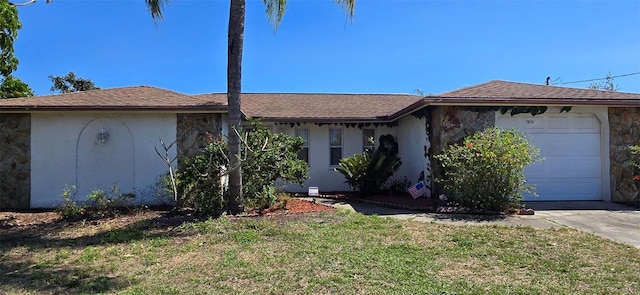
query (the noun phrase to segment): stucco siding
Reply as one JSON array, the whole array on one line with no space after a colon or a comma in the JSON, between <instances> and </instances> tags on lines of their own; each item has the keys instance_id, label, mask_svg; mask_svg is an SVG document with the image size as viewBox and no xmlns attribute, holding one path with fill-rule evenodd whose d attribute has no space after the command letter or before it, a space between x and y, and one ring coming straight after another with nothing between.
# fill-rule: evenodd
<instances>
[{"instance_id":1,"label":"stucco siding","mask_svg":"<svg viewBox=\"0 0 640 295\"><path fill-rule=\"evenodd\" d=\"M108 191L112 185L118 185L120 193L134 192L138 203L153 204L161 201L156 195L156 184L159 176L167 172L166 164L157 156L154 147L160 148L159 138L168 143L176 141L176 114L71 113L36 113L32 115L31 144L32 148L31 175L31 208L53 207L61 203L60 192L67 186L76 185L78 197L80 201L91 191L97 189ZM100 143L97 136L101 128L105 130L108 136L106 142ZM174 147L170 153L175 158L176 152Z\"/></svg>"},{"instance_id":2,"label":"stucco siding","mask_svg":"<svg viewBox=\"0 0 640 295\"><path fill-rule=\"evenodd\" d=\"M362 129L355 127L348 127L341 125L325 125L319 126L315 124L304 124L292 126L283 124L274 124L264 123L268 126L271 125L274 132L282 132L289 135L295 136L295 132L296 128L304 128L309 129L309 178L306 182L304 187L297 185L288 185L283 188L290 192L306 192L309 187L319 187L321 192L351 191L351 188L346 184L343 175L333 170L336 166L330 166L329 128L336 128L342 129L343 149L342 154L343 158L352 156L356 154L362 153ZM390 134L396 137L396 128L392 127L382 126L374 127L372 125L364 128L371 128L375 129L376 142L380 135L386 134Z\"/></svg>"},{"instance_id":3,"label":"stucco siding","mask_svg":"<svg viewBox=\"0 0 640 295\"><path fill-rule=\"evenodd\" d=\"M417 183L420 174L425 171L425 186L431 187L428 165L428 157L425 155L430 145L428 141L426 130L426 123L424 118L420 119L413 116L406 116L399 121L399 126L397 132L397 139L399 146L399 155L402 160L402 164L395 176L397 180L402 180L406 178L411 184ZM427 194L430 195L430 190L427 190Z\"/></svg>"}]
</instances>

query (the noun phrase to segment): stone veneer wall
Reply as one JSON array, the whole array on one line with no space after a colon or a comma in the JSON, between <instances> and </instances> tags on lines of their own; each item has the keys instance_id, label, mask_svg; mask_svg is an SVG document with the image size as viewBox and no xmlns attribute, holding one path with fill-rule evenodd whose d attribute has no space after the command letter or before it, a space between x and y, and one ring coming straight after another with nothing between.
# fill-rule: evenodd
<instances>
[{"instance_id":1,"label":"stone veneer wall","mask_svg":"<svg viewBox=\"0 0 640 295\"><path fill-rule=\"evenodd\" d=\"M177 114L177 135L176 133L177 147L178 163L182 163L185 157L191 156L201 150L209 143L215 140L220 140L222 137L222 121L221 114Z\"/></svg>"},{"instance_id":2,"label":"stone veneer wall","mask_svg":"<svg viewBox=\"0 0 640 295\"><path fill-rule=\"evenodd\" d=\"M431 146L429 150L432 174L434 179L441 176L441 168L437 160L431 156L439 154L450 145L456 143L460 143L465 137L487 128L495 126L495 111L475 111L464 107L450 106L438 106L431 108L431 121L429 133ZM435 185L432 189L432 195L439 195L442 191L442 187Z\"/></svg>"},{"instance_id":3,"label":"stone veneer wall","mask_svg":"<svg viewBox=\"0 0 640 295\"><path fill-rule=\"evenodd\" d=\"M640 199L638 193L638 185L633 180L632 172L629 168L629 164L630 156L628 148L631 145L636 145L640 144L640 108L626 107L628 108L617 108L609 107L610 141L610 148L611 196L613 202L622 203L626 203L640 205Z\"/></svg>"},{"instance_id":4,"label":"stone veneer wall","mask_svg":"<svg viewBox=\"0 0 640 295\"><path fill-rule=\"evenodd\" d=\"M478 131L481 131L489 127L495 126L495 111L472 111L463 107L449 106L439 106L432 109L431 118L431 153L438 154L451 144L461 142L466 136L471 135Z\"/></svg>"},{"instance_id":5,"label":"stone veneer wall","mask_svg":"<svg viewBox=\"0 0 640 295\"><path fill-rule=\"evenodd\" d=\"M30 174L31 170L30 163L30 131L31 119L30 114L0 114L0 209L28 209L30 206Z\"/></svg>"}]
</instances>

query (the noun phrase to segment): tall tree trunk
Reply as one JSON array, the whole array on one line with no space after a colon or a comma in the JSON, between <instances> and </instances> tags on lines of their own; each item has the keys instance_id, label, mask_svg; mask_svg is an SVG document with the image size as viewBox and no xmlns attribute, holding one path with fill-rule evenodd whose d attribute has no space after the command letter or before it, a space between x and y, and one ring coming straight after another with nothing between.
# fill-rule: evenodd
<instances>
[{"instance_id":1,"label":"tall tree trunk","mask_svg":"<svg viewBox=\"0 0 640 295\"><path fill-rule=\"evenodd\" d=\"M231 212L235 214L243 211L242 178L240 159L241 142L239 136L241 124L241 77L242 59L245 19L245 0L231 0L228 33L228 56L227 79L228 113L228 137L230 166L232 169L229 174L229 189L230 197L229 208Z\"/></svg>"}]
</instances>

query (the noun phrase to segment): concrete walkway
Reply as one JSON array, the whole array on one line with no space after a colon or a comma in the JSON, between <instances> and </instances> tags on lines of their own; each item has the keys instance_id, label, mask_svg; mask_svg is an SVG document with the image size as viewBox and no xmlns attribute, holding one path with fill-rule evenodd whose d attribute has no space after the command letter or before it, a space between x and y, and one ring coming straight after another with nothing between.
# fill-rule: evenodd
<instances>
[{"instance_id":1,"label":"concrete walkway","mask_svg":"<svg viewBox=\"0 0 640 295\"><path fill-rule=\"evenodd\" d=\"M595 234L605 238L633 245L640 249L640 209L612 203L600 202L529 202L526 207L535 209L535 215L530 216L524 215L515 215L503 216L427 213L409 210L388 208L362 202L310 197L305 199L347 210L358 212L367 215L374 215L425 222L435 222L462 225L489 225L526 226L539 229L558 228L566 226Z\"/></svg>"}]
</instances>

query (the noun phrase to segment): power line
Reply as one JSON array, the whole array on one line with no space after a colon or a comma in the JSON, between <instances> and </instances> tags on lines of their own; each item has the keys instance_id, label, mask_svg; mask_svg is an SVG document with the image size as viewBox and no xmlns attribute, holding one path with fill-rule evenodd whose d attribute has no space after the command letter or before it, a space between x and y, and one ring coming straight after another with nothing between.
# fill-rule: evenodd
<instances>
[{"instance_id":1,"label":"power line","mask_svg":"<svg viewBox=\"0 0 640 295\"><path fill-rule=\"evenodd\" d=\"M622 74L624 75L611 76L607 76L602 78L598 78L582 80L566 82L562 82L561 78L559 77L556 79L551 81L561 81L558 83L551 83L551 85L558 85L573 84L577 83L590 82L604 80L629 76L635 75L639 75L640 73L640 72L632 72L634 73Z\"/></svg>"}]
</instances>

